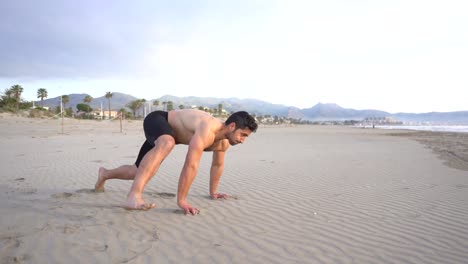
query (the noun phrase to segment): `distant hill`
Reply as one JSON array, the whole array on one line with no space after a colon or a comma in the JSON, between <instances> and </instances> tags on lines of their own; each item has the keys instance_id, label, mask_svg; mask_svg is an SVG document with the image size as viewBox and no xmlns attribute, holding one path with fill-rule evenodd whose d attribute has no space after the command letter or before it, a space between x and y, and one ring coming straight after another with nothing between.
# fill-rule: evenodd
<instances>
[{"instance_id":1,"label":"distant hill","mask_svg":"<svg viewBox=\"0 0 468 264\"><path fill-rule=\"evenodd\" d=\"M270 115L287 116L289 107L282 105L273 104L263 101L255 99L222 98L204 97L197 97L193 96L187 97L178 97L169 95L165 95L160 98L151 100L151 101L158 100L161 102L166 101L171 101L174 103L174 107L178 108L179 105L190 106L194 105L199 106L206 106L212 108L217 108L219 104L223 104L223 108L230 112L242 110L258 115Z\"/></svg>"},{"instance_id":2,"label":"distant hill","mask_svg":"<svg viewBox=\"0 0 468 264\"><path fill-rule=\"evenodd\" d=\"M458 111L456 112L434 112L417 114L411 113L400 113L394 114L391 116L403 122L424 122L444 124L468 124L468 111Z\"/></svg>"},{"instance_id":3,"label":"distant hill","mask_svg":"<svg viewBox=\"0 0 468 264\"><path fill-rule=\"evenodd\" d=\"M386 117L391 115L387 112L375 110L358 110L342 108L336 104L325 104L319 103L311 108L306 109L302 109L301 112L310 120L316 121L333 120L359 120L363 119L367 117Z\"/></svg>"},{"instance_id":4,"label":"distant hill","mask_svg":"<svg viewBox=\"0 0 468 264\"><path fill-rule=\"evenodd\" d=\"M281 116L298 119L314 121L329 121L360 120L371 117L392 117L400 121L407 122L424 122L462 124L468 124L468 111L448 112L441 113L435 112L419 114L409 113L400 113L392 114L384 111L376 110L358 110L340 107L338 104L327 104L319 103L312 107L301 109L294 107L270 103L255 99L221 98L188 96L190 97L179 97L170 95L166 95L159 98L148 100L149 104L159 99L160 103L167 101L173 101L174 108L178 109L180 104L186 107L195 106L204 106L212 108L217 108L220 103L229 112L244 110L256 115L262 115ZM125 107L130 102L139 98L126 94L114 92L111 101L111 110L118 110ZM69 94L70 100L66 107L72 107L76 112L76 105L83 102L83 100L87 94ZM104 109L107 109L107 99L103 96L94 99L90 104L92 108L100 108L101 102ZM55 107L60 105L60 97L48 99L43 101L44 106Z\"/></svg>"},{"instance_id":5,"label":"distant hill","mask_svg":"<svg viewBox=\"0 0 468 264\"><path fill-rule=\"evenodd\" d=\"M301 110L308 120L317 121L357 120L361 120L365 118L374 117L391 117L399 121L406 122L415 122L419 123L423 122L444 124L468 124L468 111L448 112L436 112L416 114L414 113L400 113L392 114L384 111L374 110L364 110L346 109L334 104L324 104L320 103L311 108Z\"/></svg>"},{"instance_id":6,"label":"distant hill","mask_svg":"<svg viewBox=\"0 0 468 264\"><path fill-rule=\"evenodd\" d=\"M117 110L123 108L130 102L139 98L130 95L114 92L111 101L111 110ZM88 94L69 94L69 103L66 104L65 108L71 107L76 112L76 105L82 103L84 99ZM108 100L104 96L96 98L93 98L92 102L89 104L92 108L96 109L101 107L101 102L104 109L108 110ZM60 105L60 96L58 97L43 100L43 103L37 102L38 105L42 104L45 106L54 108Z\"/></svg>"}]
</instances>

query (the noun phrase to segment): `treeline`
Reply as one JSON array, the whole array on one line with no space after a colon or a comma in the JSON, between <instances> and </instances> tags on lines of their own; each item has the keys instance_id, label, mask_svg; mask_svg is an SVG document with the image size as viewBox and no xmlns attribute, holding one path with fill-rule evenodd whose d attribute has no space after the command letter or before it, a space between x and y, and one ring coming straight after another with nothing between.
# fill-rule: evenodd
<instances>
[{"instance_id":1,"label":"treeline","mask_svg":"<svg viewBox=\"0 0 468 264\"><path fill-rule=\"evenodd\" d=\"M154 109L150 105L160 110L170 111L175 109L173 101L162 101L156 100L152 102L148 102L144 99L139 99L131 101L122 109L112 111L112 102L113 92L108 92L104 95L107 100L107 109L93 109L90 105L94 98L89 95L84 96L82 103L76 104L76 110L69 106L70 99L69 95L64 95L60 96L60 105L50 108L43 105L43 100L48 97L48 92L46 88L39 88L37 91L37 98L41 100L36 106L33 101L23 100L22 95L24 88L20 85L14 85L9 88L4 90L0 96L0 112L12 112L16 113L22 110L28 110L31 117L35 117L43 115L52 116L59 114L63 114L64 116L88 119L110 119L115 117L121 115L125 118L140 118ZM210 113L217 116L224 117L228 113L223 109L223 105L219 104L217 108L210 108L203 106L197 106L196 108ZM178 109L192 108L192 106L179 105Z\"/></svg>"},{"instance_id":2,"label":"treeline","mask_svg":"<svg viewBox=\"0 0 468 264\"><path fill-rule=\"evenodd\" d=\"M113 92L106 92L104 96L107 100L107 109L93 109L90 105L94 98L89 95L84 96L82 103L76 104L76 111L69 105L70 99L69 95L61 95L61 104L51 108L43 106L43 100L48 98L48 92L46 88L39 88L37 91L37 98L41 100L35 105L33 101L26 101L22 99L23 87L17 84L12 86L1 93L0 102L0 112L18 112L21 110L28 110L31 117L38 117L43 115L50 116L61 114L67 117L71 117L87 119L110 119L120 115L124 118L130 119L137 118L143 118L145 114L155 110L159 110L170 111L176 108L172 101L165 101L155 100L149 103L144 99L139 99L131 101L123 108L112 111L112 102ZM254 117L260 122L258 123L279 125L286 124L311 124L311 121L285 117L266 115ZM223 104L219 103L216 107L178 105L178 109L193 108L204 111L221 118L227 117L230 113L225 110Z\"/></svg>"},{"instance_id":3,"label":"treeline","mask_svg":"<svg viewBox=\"0 0 468 264\"><path fill-rule=\"evenodd\" d=\"M21 96L24 90L22 86L18 85L14 85L4 91L0 96L0 108L6 111L14 112L18 112L21 109L27 109L31 107L33 103L23 101Z\"/></svg>"}]
</instances>

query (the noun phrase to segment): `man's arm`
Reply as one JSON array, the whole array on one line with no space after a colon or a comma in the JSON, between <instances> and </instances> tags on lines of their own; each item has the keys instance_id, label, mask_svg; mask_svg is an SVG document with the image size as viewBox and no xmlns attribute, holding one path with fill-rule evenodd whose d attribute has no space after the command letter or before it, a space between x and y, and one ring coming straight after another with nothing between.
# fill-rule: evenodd
<instances>
[{"instance_id":1,"label":"man's arm","mask_svg":"<svg viewBox=\"0 0 468 264\"><path fill-rule=\"evenodd\" d=\"M213 154L213 158L210 173L210 195L212 199L225 198L227 198L227 195L225 194L218 193L216 192L220 178L222 175L224 167L224 161L225 151L214 151Z\"/></svg>"},{"instance_id":2,"label":"man's arm","mask_svg":"<svg viewBox=\"0 0 468 264\"><path fill-rule=\"evenodd\" d=\"M191 140L189 144L188 150L185 161L179 180L177 198L178 206L184 209L186 214L190 213L190 214L194 215L200 212L198 209L190 206L186 199L190 188L193 181L197 174L199 164L204 147L204 143L202 138L199 135L195 134Z\"/></svg>"}]
</instances>

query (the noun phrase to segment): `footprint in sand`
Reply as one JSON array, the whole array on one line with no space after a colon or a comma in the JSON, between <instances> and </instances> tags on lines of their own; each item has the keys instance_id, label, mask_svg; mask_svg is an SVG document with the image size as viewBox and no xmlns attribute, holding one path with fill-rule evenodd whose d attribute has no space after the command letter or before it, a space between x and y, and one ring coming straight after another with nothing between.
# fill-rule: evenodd
<instances>
[{"instance_id":1,"label":"footprint in sand","mask_svg":"<svg viewBox=\"0 0 468 264\"><path fill-rule=\"evenodd\" d=\"M60 199L63 198L69 198L75 196L79 196L77 195L72 193L64 192L62 193L60 193L51 195L52 198Z\"/></svg>"},{"instance_id":2,"label":"footprint in sand","mask_svg":"<svg viewBox=\"0 0 468 264\"><path fill-rule=\"evenodd\" d=\"M157 193L158 196L164 199L170 199L175 197L176 195L173 193L167 193L163 192L161 193Z\"/></svg>"},{"instance_id":3,"label":"footprint in sand","mask_svg":"<svg viewBox=\"0 0 468 264\"><path fill-rule=\"evenodd\" d=\"M37 189L33 188L19 188L18 191L22 194L30 195L33 194L37 193Z\"/></svg>"},{"instance_id":4,"label":"footprint in sand","mask_svg":"<svg viewBox=\"0 0 468 264\"><path fill-rule=\"evenodd\" d=\"M103 245L95 246L92 248L96 251L100 252L104 252L108 250L109 246L106 244Z\"/></svg>"},{"instance_id":5,"label":"footprint in sand","mask_svg":"<svg viewBox=\"0 0 468 264\"><path fill-rule=\"evenodd\" d=\"M80 189L75 192L77 193L81 193L92 194L96 193L94 189Z\"/></svg>"},{"instance_id":6,"label":"footprint in sand","mask_svg":"<svg viewBox=\"0 0 468 264\"><path fill-rule=\"evenodd\" d=\"M145 194L153 197L167 199L171 199L175 197L176 195L173 193L169 193L163 192L159 193L155 192L156 193L150 192L145 192Z\"/></svg>"},{"instance_id":7,"label":"footprint in sand","mask_svg":"<svg viewBox=\"0 0 468 264\"><path fill-rule=\"evenodd\" d=\"M219 201L232 200L239 200L239 197L236 195L229 195L228 193L228 197L226 199L222 198L216 199L212 199L211 196L208 196L206 197L215 201Z\"/></svg>"},{"instance_id":8,"label":"footprint in sand","mask_svg":"<svg viewBox=\"0 0 468 264\"><path fill-rule=\"evenodd\" d=\"M1 244L2 244L4 248L12 249L15 248L19 248L21 244L21 242L18 238L23 236L21 235L14 235L12 236L8 236L0 237Z\"/></svg>"},{"instance_id":9,"label":"footprint in sand","mask_svg":"<svg viewBox=\"0 0 468 264\"><path fill-rule=\"evenodd\" d=\"M30 261L31 259L32 258L28 255L27 254L18 256L10 257L12 256L6 257L5 261L7 261L4 263L26 263Z\"/></svg>"}]
</instances>

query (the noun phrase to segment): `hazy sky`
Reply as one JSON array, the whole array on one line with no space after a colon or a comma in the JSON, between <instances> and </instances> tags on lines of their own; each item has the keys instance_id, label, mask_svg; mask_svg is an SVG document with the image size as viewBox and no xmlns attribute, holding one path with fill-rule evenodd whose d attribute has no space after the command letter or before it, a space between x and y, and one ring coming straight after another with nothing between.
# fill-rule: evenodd
<instances>
[{"instance_id":1,"label":"hazy sky","mask_svg":"<svg viewBox=\"0 0 468 264\"><path fill-rule=\"evenodd\" d=\"M316 1L228 0L106 1L85 0L71 1L1 0L0 5L0 85L1 92L15 84L24 86L23 97L27 100L37 99L37 88L47 88L50 98L69 93L87 93L94 97L101 97L108 91L125 93L149 100L168 94L182 96L254 98L277 104L307 108L319 103L336 103L345 108L382 110L392 112L468 111L468 1L395 0L389 1L368 0Z\"/></svg>"}]
</instances>

